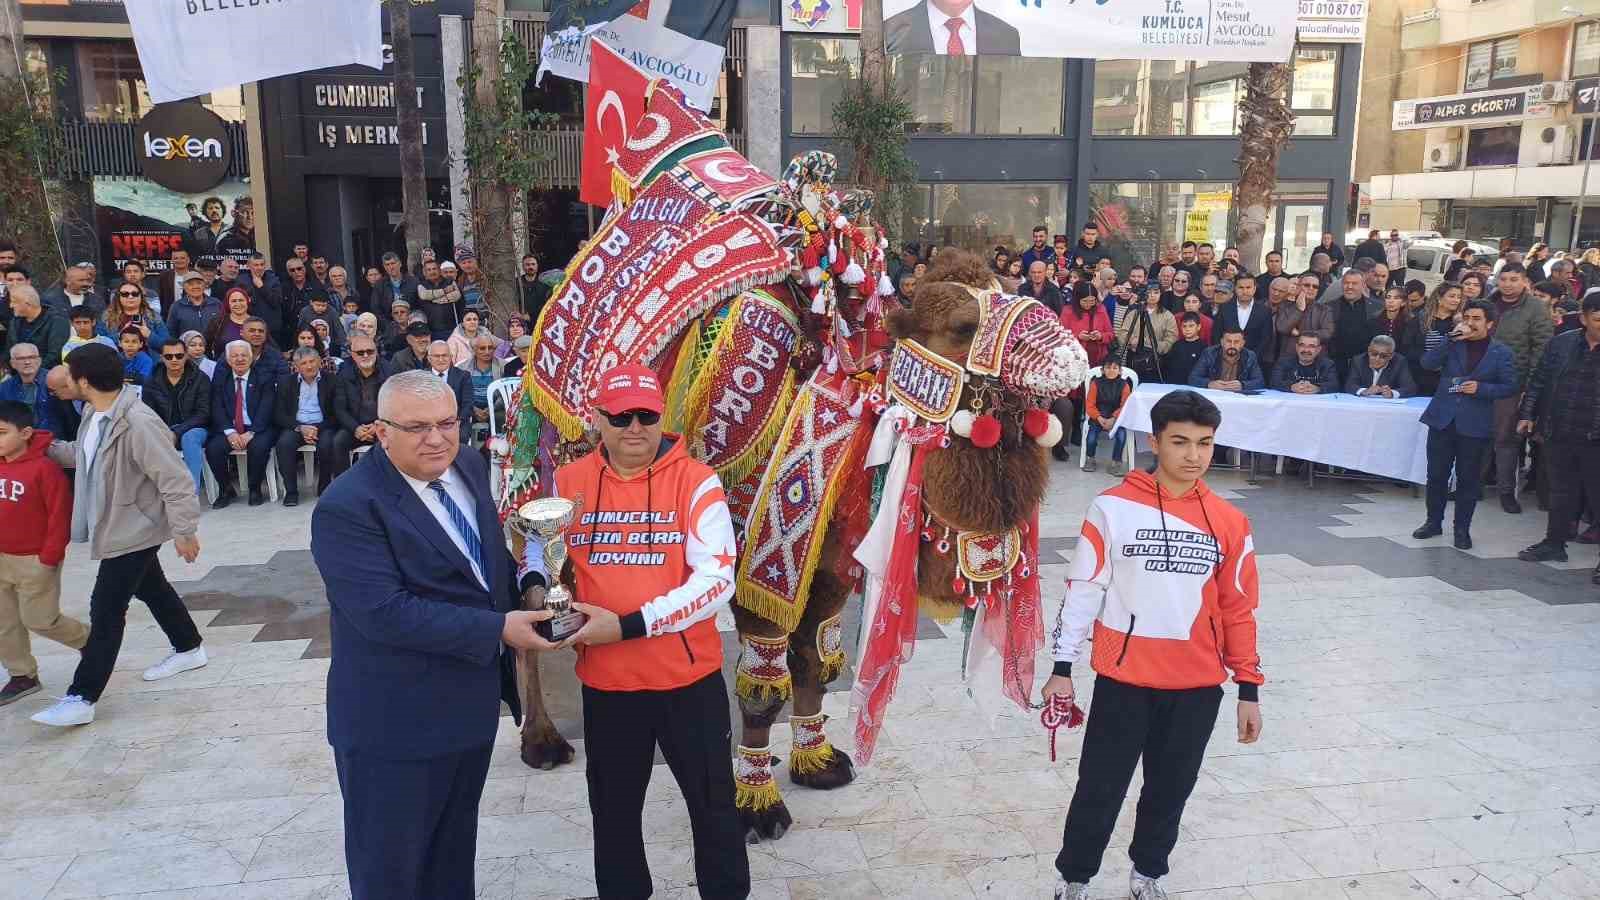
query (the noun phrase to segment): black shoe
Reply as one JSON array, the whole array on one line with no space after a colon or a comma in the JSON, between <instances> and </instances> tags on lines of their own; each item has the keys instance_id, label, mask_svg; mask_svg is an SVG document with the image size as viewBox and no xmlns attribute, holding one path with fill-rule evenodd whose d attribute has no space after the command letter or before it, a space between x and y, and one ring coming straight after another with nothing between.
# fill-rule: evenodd
<instances>
[{"instance_id":1,"label":"black shoe","mask_svg":"<svg viewBox=\"0 0 1600 900\"><path fill-rule=\"evenodd\" d=\"M214 510L224 509L237 499L237 494L230 491L219 494L217 498L212 502L211 507Z\"/></svg>"},{"instance_id":2,"label":"black shoe","mask_svg":"<svg viewBox=\"0 0 1600 900\"><path fill-rule=\"evenodd\" d=\"M1522 511L1522 507L1514 495L1510 494L1500 494L1500 503L1503 510L1509 514L1520 514Z\"/></svg>"},{"instance_id":3,"label":"black shoe","mask_svg":"<svg viewBox=\"0 0 1600 900\"><path fill-rule=\"evenodd\" d=\"M284 507L297 507L299 500L297 493L286 493L282 502Z\"/></svg>"},{"instance_id":4,"label":"black shoe","mask_svg":"<svg viewBox=\"0 0 1600 900\"><path fill-rule=\"evenodd\" d=\"M1453 545L1456 549L1463 550L1469 550L1473 546L1470 534L1467 530L1457 528L1454 533Z\"/></svg>"},{"instance_id":5,"label":"black shoe","mask_svg":"<svg viewBox=\"0 0 1600 900\"><path fill-rule=\"evenodd\" d=\"M258 491L251 491L248 500L248 505L252 507L259 506L265 503L265 498L262 492Z\"/></svg>"},{"instance_id":6,"label":"black shoe","mask_svg":"<svg viewBox=\"0 0 1600 900\"><path fill-rule=\"evenodd\" d=\"M1568 556L1563 543L1557 543L1549 541L1541 541L1517 553L1518 557L1522 561L1537 562L1555 561L1562 562L1568 561Z\"/></svg>"},{"instance_id":7,"label":"black shoe","mask_svg":"<svg viewBox=\"0 0 1600 900\"><path fill-rule=\"evenodd\" d=\"M1052 448L1051 453L1052 457L1057 461L1068 461L1070 457L1068 451L1059 444Z\"/></svg>"},{"instance_id":8,"label":"black shoe","mask_svg":"<svg viewBox=\"0 0 1600 900\"><path fill-rule=\"evenodd\" d=\"M1419 540L1426 539L1442 535L1443 531L1441 525L1430 522L1426 522L1412 532L1412 537Z\"/></svg>"},{"instance_id":9,"label":"black shoe","mask_svg":"<svg viewBox=\"0 0 1600 900\"><path fill-rule=\"evenodd\" d=\"M26 676L12 676L0 691L0 706L8 705L27 696L37 692L41 689L40 683L36 677Z\"/></svg>"}]
</instances>

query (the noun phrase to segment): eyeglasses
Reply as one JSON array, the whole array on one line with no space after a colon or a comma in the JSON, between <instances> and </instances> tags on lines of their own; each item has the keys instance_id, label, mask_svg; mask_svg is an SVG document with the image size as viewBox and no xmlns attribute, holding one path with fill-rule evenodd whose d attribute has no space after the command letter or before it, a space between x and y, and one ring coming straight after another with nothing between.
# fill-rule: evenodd
<instances>
[{"instance_id":1,"label":"eyeglasses","mask_svg":"<svg viewBox=\"0 0 1600 900\"><path fill-rule=\"evenodd\" d=\"M186 358L186 354L182 353L173 354L165 353L160 354L164 360L173 360L171 361L183 360Z\"/></svg>"},{"instance_id":2,"label":"eyeglasses","mask_svg":"<svg viewBox=\"0 0 1600 900\"><path fill-rule=\"evenodd\" d=\"M416 436L425 436L431 431L438 430L442 435L447 435L453 432L458 428L460 420L458 417L451 417L434 423L401 424L390 420L381 418L377 420L405 434Z\"/></svg>"},{"instance_id":3,"label":"eyeglasses","mask_svg":"<svg viewBox=\"0 0 1600 900\"><path fill-rule=\"evenodd\" d=\"M142 298L143 294L139 292L135 292L119 291L117 296L125 298Z\"/></svg>"},{"instance_id":4,"label":"eyeglasses","mask_svg":"<svg viewBox=\"0 0 1600 900\"><path fill-rule=\"evenodd\" d=\"M605 414L606 419L612 427L622 429L630 427L636 418L640 424L646 427L655 426L660 420L661 414L657 412L638 410L634 410L616 414Z\"/></svg>"}]
</instances>

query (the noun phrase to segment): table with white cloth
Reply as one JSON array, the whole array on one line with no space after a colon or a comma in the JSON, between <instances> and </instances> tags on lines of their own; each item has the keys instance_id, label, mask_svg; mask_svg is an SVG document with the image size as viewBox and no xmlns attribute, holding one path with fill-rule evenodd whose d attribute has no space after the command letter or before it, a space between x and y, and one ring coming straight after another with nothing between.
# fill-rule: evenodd
<instances>
[{"instance_id":1,"label":"table with white cloth","mask_svg":"<svg viewBox=\"0 0 1600 900\"><path fill-rule=\"evenodd\" d=\"M1272 390L1253 395L1165 384L1141 384L1124 405L1116 426L1144 434L1152 431L1150 409L1170 390L1191 389L1213 401L1221 411L1222 423L1215 438L1218 445L1257 453L1281 455L1417 484L1426 484L1426 443L1428 428L1419 421L1430 400L1424 396L1402 400L1360 397L1346 393L1306 395Z\"/></svg>"}]
</instances>

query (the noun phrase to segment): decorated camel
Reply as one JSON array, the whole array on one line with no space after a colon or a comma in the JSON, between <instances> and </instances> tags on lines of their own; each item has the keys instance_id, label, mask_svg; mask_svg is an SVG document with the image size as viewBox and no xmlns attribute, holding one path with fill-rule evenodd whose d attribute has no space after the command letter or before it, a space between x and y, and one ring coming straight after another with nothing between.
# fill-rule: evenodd
<instances>
[{"instance_id":1,"label":"decorated camel","mask_svg":"<svg viewBox=\"0 0 1600 900\"><path fill-rule=\"evenodd\" d=\"M1026 704L1034 654L1043 641L1037 586L1036 517L1046 478L1046 447L1060 434L1047 404L1081 384L1087 367L1083 351L1047 310L1032 300L1001 294L978 256L955 251L938 256L907 310L894 297L883 271L885 242L870 224L870 196L832 189L832 156L816 152L797 159L777 182L757 171L674 90L657 81L613 168L614 204L596 235L573 259L541 316L503 457L502 513L507 515L550 484L552 467L589 449L585 428L594 378L617 363L636 362L654 367L667 387L666 426L722 479L740 539L734 619L741 647L735 682L744 726L734 763L738 803L751 841L780 837L793 822L773 776L770 728L790 703L789 780L803 786L834 789L854 779L853 759L828 741L821 708L824 689L846 666L841 613L852 594L865 589L867 634L857 666L856 754L869 759L900 662L909 655L920 596L948 615L967 610L979 640L1007 672L1006 694ZM523 760L545 768L571 761L572 751L543 708L536 659L524 659Z\"/></svg>"}]
</instances>

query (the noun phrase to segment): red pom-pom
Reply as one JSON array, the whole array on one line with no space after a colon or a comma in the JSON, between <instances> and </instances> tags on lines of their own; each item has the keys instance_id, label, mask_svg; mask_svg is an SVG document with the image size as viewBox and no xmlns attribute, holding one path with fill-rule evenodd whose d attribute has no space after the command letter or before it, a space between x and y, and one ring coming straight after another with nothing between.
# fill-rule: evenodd
<instances>
[{"instance_id":1,"label":"red pom-pom","mask_svg":"<svg viewBox=\"0 0 1600 900\"><path fill-rule=\"evenodd\" d=\"M974 446L983 449L991 448L997 445L1001 437L1001 426L999 420L991 414L985 414L977 417L973 422L969 439Z\"/></svg>"},{"instance_id":2,"label":"red pom-pom","mask_svg":"<svg viewBox=\"0 0 1600 900\"><path fill-rule=\"evenodd\" d=\"M814 242L801 250L801 258L802 268L809 269L818 267L824 250L823 246L818 242Z\"/></svg>"},{"instance_id":3,"label":"red pom-pom","mask_svg":"<svg viewBox=\"0 0 1600 900\"><path fill-rule=\"evenodd\" d=\"M1050 414L1047 410L1040 408L1031 408L1024 413L1022 420L1022 426L1026 435L1031 438L1036 438L1044 434L1049 426Z\"/></svg>"}]
</instances>

